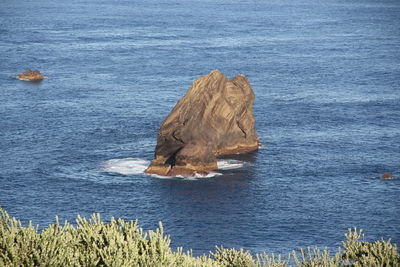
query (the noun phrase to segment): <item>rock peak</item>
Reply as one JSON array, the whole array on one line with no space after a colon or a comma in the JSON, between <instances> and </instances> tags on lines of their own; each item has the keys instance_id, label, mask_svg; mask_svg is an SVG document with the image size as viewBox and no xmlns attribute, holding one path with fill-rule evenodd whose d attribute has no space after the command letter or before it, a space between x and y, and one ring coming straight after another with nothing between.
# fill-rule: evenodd
<instances>
[{"instance_id":1,"label":"rock peak","mask_svg":"<svg viewBox=\"0 0 400 267\"><path fill-rule=\"evenodd\" d=\"M225 77L223 73L217 69L216 70L212 70L209 74L210 75L216 76L220 76Z\"/></svg>"}]
</instances>

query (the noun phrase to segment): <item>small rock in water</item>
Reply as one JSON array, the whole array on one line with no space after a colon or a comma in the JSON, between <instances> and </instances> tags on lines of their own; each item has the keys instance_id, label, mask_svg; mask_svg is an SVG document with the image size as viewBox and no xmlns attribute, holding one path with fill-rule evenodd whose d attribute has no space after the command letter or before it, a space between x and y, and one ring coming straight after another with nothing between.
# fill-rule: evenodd
<instances>
[{"instance_id":1,"label":"small rock in water","mask_svg":"<svg viewBox=\"0 0 400 267\"><path fill-rule=\"evenodd\" d=\"M390 173L384 173L381 178L382 179L392 179L393 177L394 176Z\"/></svg>"},{"instance_id":2,"label":"small rock in water","mask_svg":"<svg viewBox=\"0 0 400 267\"><path fill-rule=\"evenodd\" d=\"M44 76L39 72L41 71L28 70L22 73L17 76L17 79L27 81L32 81L32 82L36 81L40 81L44 79Z\"/></svg>"}]
</instances>

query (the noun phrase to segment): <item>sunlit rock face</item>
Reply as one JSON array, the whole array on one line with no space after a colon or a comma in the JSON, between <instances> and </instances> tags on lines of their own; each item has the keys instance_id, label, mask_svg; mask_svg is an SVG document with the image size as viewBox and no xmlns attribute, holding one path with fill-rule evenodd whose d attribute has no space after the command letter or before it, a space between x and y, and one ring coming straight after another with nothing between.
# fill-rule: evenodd
<instances>
[{"instance_id":1,"label":"sunlit rock face","mask_svg":"<svg viewBox=\"0 0 400 267\"><path fill-rule=\"evenodd\" d=\"M167 176L192 176L198 174L206 174L210 171L217 169L216 157L222 155L250 152L258 149L259 143L254 126L255 121L252 109L255 96L246 76L240 74L231 79L226 78L220 71L215 70L195 81L188 90L186 94L176 105L161 125L158 133L155 157L150 166L146 169L146 173Z\"/></svg>"},{"instance_id":2,"label":"sunlit rock face","mask_svg":"<svg viewBox=\"0 0 400 267\"><path fill-rule=\"evenodd\" d=\"M30 81L34 82L43 80L44 78L44 76L38 71L28 70L22 73L17 76L17 79L26 81Z\"/></svg>"}]
</instances>

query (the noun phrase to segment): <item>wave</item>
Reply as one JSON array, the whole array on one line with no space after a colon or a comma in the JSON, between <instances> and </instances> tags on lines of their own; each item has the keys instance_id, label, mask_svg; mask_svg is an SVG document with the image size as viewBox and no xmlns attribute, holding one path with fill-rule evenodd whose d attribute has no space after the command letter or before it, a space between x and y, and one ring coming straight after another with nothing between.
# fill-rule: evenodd
<instances>
[{"instance_id":1,"label":"wave","mask_svg":"<svg viewBox=\"0 0 400 267\"><path fill-rule=\"evenodd\" d=\"M247 162L231 159L221 159L217 161L217 165L219 170L228 170L241 168L248 164L249 163L245 163Z\"/></svg>"},{"instance_id":2,"label":"wave","mask_svg":"<svg viewBox=\"0 0 400 267\"><path fill-rule=\"evenodd\" d=\"M145 170L148 166L150 162L148 160L137 158L122 158L118 159L111 159L106 161L103 166L103 171L113 173L123 174L124 175L143 174Z\"/></svg>"},{"instance_id":3,"label":"wave","mask_svg":"<svg viewBox=\"0 0 400 267\"><path fill-rule=\"evenodd\" d=\"M195 173L195 176L183 176L179 175L175 176L164 176L153 174L148 174L151 176L155 178L162 179L176 179L193 180L197 180L207 178L211 178L213 177L222 175L222 173L216 172L210 172L206 175L204 175L197 173Z\"/></svg>"}]
</instances>

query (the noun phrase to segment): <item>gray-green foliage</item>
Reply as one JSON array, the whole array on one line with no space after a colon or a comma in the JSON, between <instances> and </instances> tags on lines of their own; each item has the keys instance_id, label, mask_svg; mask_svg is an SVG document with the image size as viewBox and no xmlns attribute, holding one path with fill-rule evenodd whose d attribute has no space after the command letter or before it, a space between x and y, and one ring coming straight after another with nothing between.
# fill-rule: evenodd
<instances>
[{"instance_id":1,"label":"gray-green foliage","mask_svg":"<svg viewBox=\"0 0 400 267\"><path fill-rule=\"evenodd\" d=\"M225 249L222 247L216 247L216 252L211 252L210 254L214 257L215 261L219 263L221 267L222 266L243 267L250 266L254 266L254 261L252 256L249 251L246 251L242 249L238 250L234 249Z\"/></svg>"},{"instance_id":2,"label":"gray-green foliage","mask_svg":"<svg viewBox=\"0 0 400 267\"><path fill-rule=\"evenodd\" d=\"M296 264L298 266L310 267L325 266L333 267L334 266L347 266L341 259L340 251L332 256L329 250L325 250L321 251L320 249L316 248L308 248L306 249L300 249L300 258L294 250L292 253L293 257Z\"/></svg>"},{"instance_id":3,"label":"gray-green foliage","mask_svg":"<svg viewBox=\"0 0 400 267\"><path fill-rule=\"evenodd\" d=\"M400 254L398 253L397 246L390 243L390 240L386 241L382 240L378 240L374 242L370 242L364 241L364 235L362 230L358 231L355 228L354 231L349 230L349 232L345 235L347 240L341 243L345 251L342 258L349 262L354 266L400 266Z\"/></svg>"},{"instance_id":4,"label":"gray-green foliage","mask_svg":"<svg viewBox=\"0 0 400 267\"><path fill-rule=\"evenodd\" d=\"M316 248L302 249L284 257L280 255L257 254L253 256L249 251L217 247L216 251L199 257L194 257L190 251L184 253L182 247L173 251L170 246L170 237L164 234L162 224L154 231L145 232L137 226L137 221L126 221L112 218L109 223L104 223L98 215L93 215L89 220L78 216L76 227L66 222L62 226L56 217L55 224L50 225L41 232L31 223L27 226L23 226L19 220L10 217L4 210L0 208L0 266L152 266L180 266L217 267L228 266L237 267L258 266L262 267L309 266L399 266L400 257L396 245L392 245L389 241L376 241L372 243L364 241L362 231L351 230L345 235L347 240L342 243L343 248L333 255L327 250L320 250Z\"/></svg>"}]
</instances>

